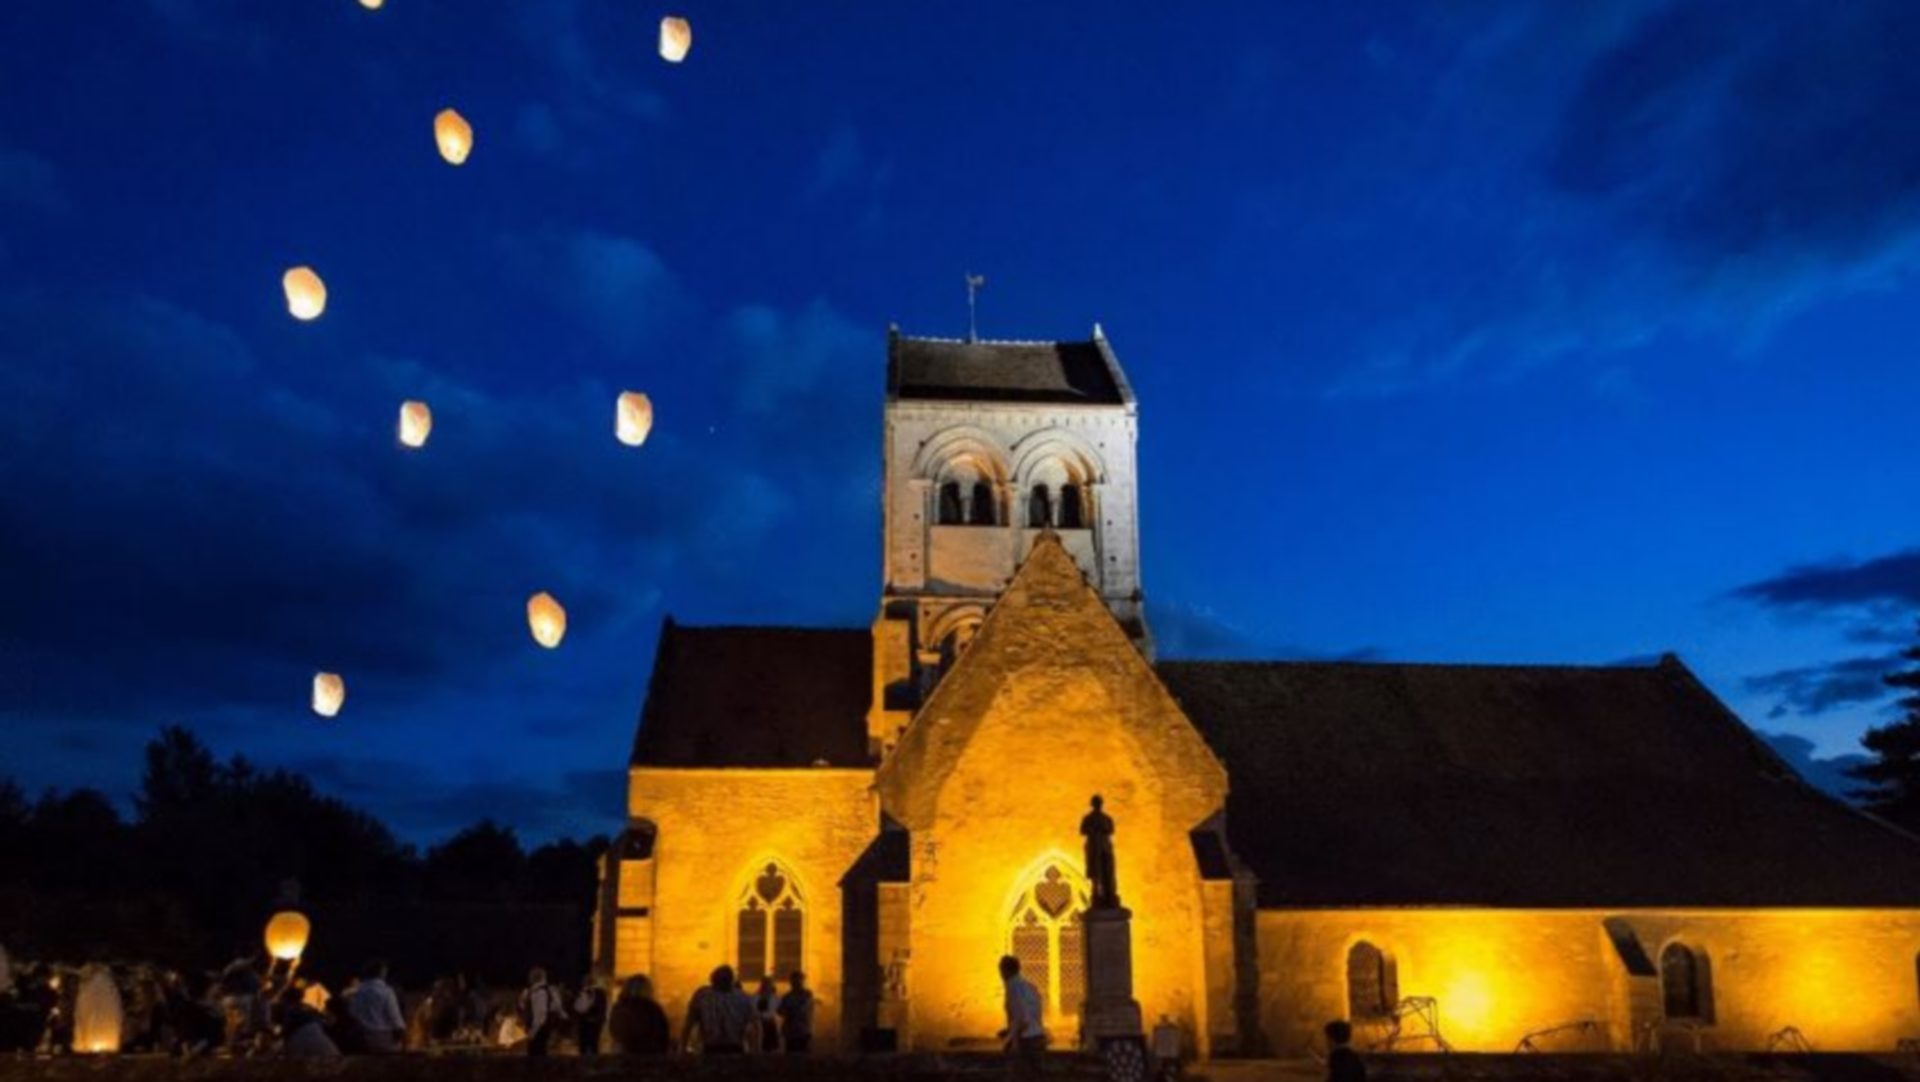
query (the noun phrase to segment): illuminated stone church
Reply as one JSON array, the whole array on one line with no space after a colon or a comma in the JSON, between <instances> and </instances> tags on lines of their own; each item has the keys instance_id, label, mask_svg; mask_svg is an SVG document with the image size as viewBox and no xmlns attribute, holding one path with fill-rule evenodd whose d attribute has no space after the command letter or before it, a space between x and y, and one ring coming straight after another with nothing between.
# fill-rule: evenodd
<instances>
[{"instance_id":1,"label":"illuminated stone church","mask_svg":"<svg viewBox=\"0 0 1920 1082\"><path fill-rule=\"evenodd\" d=\"M1089 341L979 343L890 335L885 399L882 592L870 628L664 626L630 761L628 825L605 864L595 955L615 977L647 973L677 1024L689 995L723 961L749 980L804 969L821 996L821 1043L934 1050L994 1047L1002 1015L996 958L1011 952L1042 991L1056 1047L1073 1043L1084 976L1079 920L1088 901L1077 824L1095 792L1115 818L1119 894L1133 914L1134 986L1149 1024L1169 1016L1202 1054L1303 1054L1328 1018L1352 1018L1361 1045L1406 1050L1879 1049L1920 1033L1920 842L1807 787L1677 660L1616 667L1156 661L1140 580L1135 400L1110 344L1097 327Z\"/></svg>"}]
</instances>

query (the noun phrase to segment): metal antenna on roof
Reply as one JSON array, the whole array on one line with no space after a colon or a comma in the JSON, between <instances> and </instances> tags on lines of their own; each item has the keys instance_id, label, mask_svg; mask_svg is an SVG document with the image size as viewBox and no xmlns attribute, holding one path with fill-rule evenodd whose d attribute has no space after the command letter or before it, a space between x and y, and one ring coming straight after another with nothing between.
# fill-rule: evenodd
<instances>
[{"instance_id":1,"label":"metal antenna on roof","mask_svg":"<svg viewBox=\"0 0 1920 1082\"><path fill-rule=\"evenodd\" d=\"M969 313L969 342L978 342L977 329L976 297L979 289L984 286L986 280L985 276L968 273L965 277L968 295Z\"/></svg>"}]
</instances>

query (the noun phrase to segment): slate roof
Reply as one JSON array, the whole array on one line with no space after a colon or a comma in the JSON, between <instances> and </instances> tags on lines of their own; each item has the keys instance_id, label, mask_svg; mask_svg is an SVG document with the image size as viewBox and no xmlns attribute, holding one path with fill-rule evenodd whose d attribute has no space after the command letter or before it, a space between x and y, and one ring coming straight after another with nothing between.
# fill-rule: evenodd
<instances>
[{"instance_id":1,"label":"slate roof","mask_svg":"<svg viewBox=\"0 0 1920 1082\"><path fill-rule=\"evenodd\" d=\"M1155 670L1230 771L1227 835L1236 855L1259 876L1262 906L1481 904L1499 906L1859 906L1920 904L1920 841L1854 811L1806 785L1680 664L1670 658L1652 666L1591 668L1335 663L1161 662Z\"/></svg>"},{"instance_id":2,"label":"slate roof","mask_svg":"<svg viewBox=\"0 0 1920 1082\"><path fill-rule=\"evenodd\" d=\"M900 400L988 401L1067 404L1122 405L1130 401L1124 380L1101 339L1069 342L980 342L906 337L895 333L890 336L888 371L890 397Z\"/></svg>"},{"instance_id":3,"label":"slate roof","mask_svg":"<svg viewBox=\"0 0 1920 1082\"><path fill-rule=\"evenodd\" d=\"M633 746L631 765L666 767L742 767L871 766L865 717L872 696L870 632L866 629L767 627L686 627L669 620L663 624L650 685Z\"/></svg>"}]
</instances>

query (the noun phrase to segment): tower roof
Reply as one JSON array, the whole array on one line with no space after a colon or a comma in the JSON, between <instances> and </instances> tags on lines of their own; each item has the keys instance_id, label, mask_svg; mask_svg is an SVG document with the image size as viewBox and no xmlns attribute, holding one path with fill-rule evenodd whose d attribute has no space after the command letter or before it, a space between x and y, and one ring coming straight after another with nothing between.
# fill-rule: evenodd
<instances>
[{"instance_id":1,"label":"tower roof","mask_svg":"<svg viewBox=\"0 0 1920 1082\"><path fill-rule=\"evenodd\" d=\"M888 374L890 400L956 401L1124 406L1132 403L1132 394L1104 337L1097 330L1090 339L1079 341L971 341L903 336L896 331L890 334Z\"/></svg>"}]
</instances>

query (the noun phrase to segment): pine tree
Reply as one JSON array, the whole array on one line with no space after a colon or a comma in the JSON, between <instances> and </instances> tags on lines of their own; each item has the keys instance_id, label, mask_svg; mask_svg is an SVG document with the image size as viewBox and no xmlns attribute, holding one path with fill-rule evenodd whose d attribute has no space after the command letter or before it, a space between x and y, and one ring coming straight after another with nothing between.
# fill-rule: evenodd
<instances>
[{"instance_id":1,"label":"pine tree","mask_svg":"<svg viewBox=\"0 0 1920 1082\"><path fill-rule=\"evenodd\" d=\"M1853 793L1874 813L1909 830L1920 834L1920 643L1902 652L1901 656L1915 666L1889 674L1884 679L1889 686L1903 693L1897 704L1903 715L1899 720L1869 729L1860 742L1874 756L1869 762L1850 769L1849 774L1867 785Z\"/></svg>"}]
</instances>

